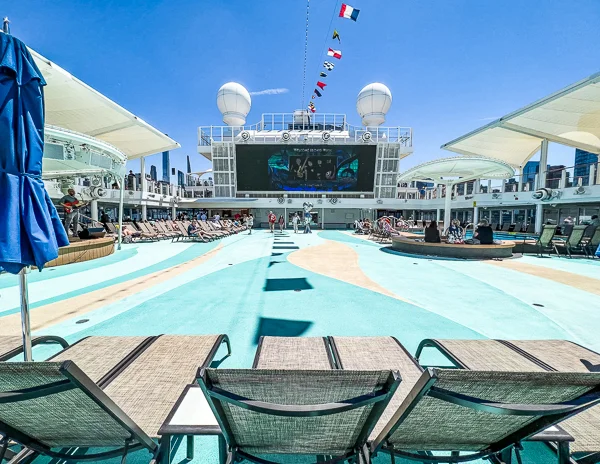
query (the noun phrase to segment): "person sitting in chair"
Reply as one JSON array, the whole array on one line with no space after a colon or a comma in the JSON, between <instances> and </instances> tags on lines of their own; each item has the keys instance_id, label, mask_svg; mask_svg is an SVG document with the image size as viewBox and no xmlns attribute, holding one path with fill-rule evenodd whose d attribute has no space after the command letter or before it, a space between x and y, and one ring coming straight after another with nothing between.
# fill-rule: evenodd
<instances>
[{"instance_id":1,"label":"person sitting in chair","mask_svg":"<svg viewBox=\"0 0 600 464\"><path fill-rule=\"evenodd\" d=\"M428 227L424 228L424 238L425 242L430 243L441 243L440 232L439 234L438 226L436 221L431 221Z\"/></svg>"},{"instance_id":2,"label":"person sitting in chair","mask_svg":"<svg viewBox=\"0 0 600 464\"><path fill-rule=\"evenodd\" d=\"M479 223L475 231L474 238L474 243L478 243L484 245L492 245L494 242L493 231L487 219L482 219Z\"/></svg>"},{"instance_id":3,"label":"person sitting in chair","mask_svg":"<svg viewBox=\"0 0 600 464\"><path fill-rule=\"evenodd\" d=\"M451 224L446 233L448 243L453 244L464 244L464 235L463 230L460 224L459 220L455 219L451 221Z\"/></svg>"},{"instance_id":4,"label":"person sitting in chair","mask_svg":"<svg viewBox=\"0 0 600 464\"><path fill-rule=\"evenodd\" d=\"M196 237L198 238L200 229L195 227L192 223L189 223L187 230L189 236Z\"/></svg>"}]
</instances>

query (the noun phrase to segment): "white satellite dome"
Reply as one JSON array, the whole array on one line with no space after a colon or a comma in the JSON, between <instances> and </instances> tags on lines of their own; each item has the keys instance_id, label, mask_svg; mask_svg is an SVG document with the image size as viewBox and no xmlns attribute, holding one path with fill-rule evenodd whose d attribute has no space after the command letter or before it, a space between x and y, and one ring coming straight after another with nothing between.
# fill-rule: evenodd
<instances>
[{"instance_id":1,"label":"white satellite dome","mask_svg":"<svg viewBox=\"0 0 600 464\"><path fill-rule=\"evenodd\" d=\"M251 98L249 92L240 83L230 82L223 85L219 90L217 94L217 105L219 110L222 114L224 123L230 126L243 126L246 121L246 117L250 110L251 106Z\"/></svg>"},{"instance_id":2,"label":"white satellite dome","mask_svg":"<svg viewBox=\"0 0 600 464\"><path fill-rule=\"evenodd\" d=\"M380 83L373 83L364 87L358 94L356 107L359 114L361 116L363 125L368 126L378 126L385 122L385 116L391 107L392 99L392 94L388 87Z\"/></svg>"}]
</instances>

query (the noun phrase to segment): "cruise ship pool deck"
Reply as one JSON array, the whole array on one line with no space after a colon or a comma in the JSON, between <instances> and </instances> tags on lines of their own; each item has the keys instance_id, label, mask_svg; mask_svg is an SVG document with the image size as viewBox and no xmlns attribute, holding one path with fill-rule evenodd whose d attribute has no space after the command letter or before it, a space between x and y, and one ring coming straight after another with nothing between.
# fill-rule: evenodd
<instances>
[{"instance_id":1,"label":"cruise ship pool deck","mask_svg":"<svg viewBox=\"0 0 600 464\"><path fill-rule=\"evenodd\" d=\"M600 352L600 260L526 256L499 261L444 260L398 254L389 248L343 231L322 231L307 235L288 231L274 235L258 229L252 235L240 234L209 243L158 243L127 244L109 257L30 273L29 292L33 335L50 334L64 337L71 343L90 335L228 334L234 353L220 364L228 368L251 368L260 336L365 336L394 335L414 355L421 340L428 338L461 339L493 338L510 339L567 339ZM1 275L0 280L0 335L20 335L19 290L17 276ZM216 437L197 438L194 462L219 462ZM541 443L526 443L523 462L555 462L556 457ZM43 360L57 351L51 346L34 347L34 360ZM147 462L148 453L142 450L128 457L129 462ZM185 461L185 446L181 446L173 463ZM440 364L443 360L430 357L423 364ZM389 462L389 456L381 455L374 462Z\"/></svg>"}]
</instances>

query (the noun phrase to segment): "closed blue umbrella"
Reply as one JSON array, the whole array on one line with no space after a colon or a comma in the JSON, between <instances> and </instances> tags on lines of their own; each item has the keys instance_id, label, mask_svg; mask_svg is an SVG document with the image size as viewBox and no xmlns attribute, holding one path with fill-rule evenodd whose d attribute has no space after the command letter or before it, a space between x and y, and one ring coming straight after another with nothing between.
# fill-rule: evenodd
<instances>
[{"instance_id":1,"label":"closed blue umbrella","mask_svg":"<svg viewBox=\"0 0 600 464\"><path fill-rule=\"evenodd\" d=\"M0 34L0 267L10 273L21 273L22 310L24 318L24 328L29 332L28 323L27 293L25 267L35 265L40 271L47 262L58 257L58 248L70 244L57 212L44 186L41 175L44 140L44 106L43 93L44 79L25 45L19 40L8 34L7 20L4 21L4 32ZM30 347L25 346L26 352L30 352ZM29 336L24 332L24 341Z\"/></svg>"}]
</instances>

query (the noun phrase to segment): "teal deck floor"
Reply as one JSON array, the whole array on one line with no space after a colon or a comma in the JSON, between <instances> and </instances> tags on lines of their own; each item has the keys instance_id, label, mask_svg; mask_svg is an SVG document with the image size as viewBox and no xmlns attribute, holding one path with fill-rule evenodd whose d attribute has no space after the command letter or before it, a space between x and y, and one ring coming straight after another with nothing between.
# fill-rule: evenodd
<instances>
[{"instance_id":1,"label":"teal deck floor","mask_svg":"<svg viewBox=\"0 0 600 464\"><path fill-rule=\"evenodd\" d=\"M64 336L71 342L90 335L130 335L227 333L232 341L233 355L222 363L222 367L250 367L260 335L305 336L344 335L394 335L413 353L423 338L551 338L570 339L600 352L600 304L598 295L539 277L477 261L432 260L389 253L382 246L342 232L324 231L310 235L287 233L284 238L274 237L262 229L250 235L239 235L222 239L219 250L201 264L151 287L85 314L86 324L77 324L79 316L46 328L39 332ZM122 250L106 258L44 271L30 276L30 295L33 311L43 311L43 305L59 301L185 263L214 249L220 244L185 244L157 243L124 245ZM345 244L357 253L362 272L381 287L411 302L407 302L295 266L287 260L290 253L323 244L330 240ZM600 263L588 260L544 259L526 256L520 261L589 278L600 279ZM15 276L2 275L0 279L0 325L2 316L18 311L18 286ZM216 439L203 438L196 441L196 462L217 462ZM550 455L540 445L528 444L524 463L545 462ZM35 359L42 359L52 353L52 347L39 347L34 350ZM129 462L144 462L148 453L137 452ZM180 462L184 456L182 448L174 462ZM386 457L379 457L376 462L389 462Z\"/></svg>"}]
</instances>

